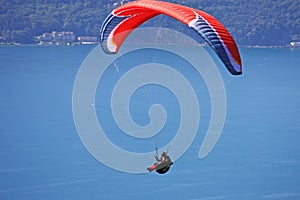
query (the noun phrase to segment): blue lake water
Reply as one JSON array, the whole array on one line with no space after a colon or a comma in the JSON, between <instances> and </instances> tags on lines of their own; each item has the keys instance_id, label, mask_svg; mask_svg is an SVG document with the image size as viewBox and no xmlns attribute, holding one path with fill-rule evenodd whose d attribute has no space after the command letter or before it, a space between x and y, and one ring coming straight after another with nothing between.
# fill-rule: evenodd
<instances>
[{"instance_id":1,"label":"blue lake water","mask_svg":"<svg viewBox=\"0 0 300 200\"><path fill-rule=\"evenodd\" d=\"M90 199L155 199L159 197L165 199L300 199L300 193L300 49L275 49L241 48L244 71L241 77L233 77L220 68L224 80L227 98L227 115L222 135L212 152L205 159L197 159L203 135L198 135L189 149L172 167L166 175L148 174L133 174L116 171L104 165L91 156L80 141L74 124L72 110L72 92L76 74L82 62L95 46L52 47L28 46L0 46L0 199L50 199ZM153 141L143 142L139 149L147 151L153 147ZM112 135L111 138L125 147L130 141ZM207 126L206 114L211 111L203 107L204 114L203 121ZM166 98L174 99L170 93L160 97L162 101ZM175 117L170 127L176 127L177 118ZM147 89L136 95L143 96ZM177 104L176 101L170 100L171 104ZM109 129L116 129L113 124Z\"/></svg>"}]
</instances>

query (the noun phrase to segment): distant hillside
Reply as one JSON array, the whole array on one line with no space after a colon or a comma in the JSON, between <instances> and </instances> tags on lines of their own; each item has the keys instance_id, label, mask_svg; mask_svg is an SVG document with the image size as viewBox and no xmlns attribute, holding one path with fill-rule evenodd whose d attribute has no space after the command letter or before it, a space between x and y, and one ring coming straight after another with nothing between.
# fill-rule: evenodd
<instances>
[{"instance_id":1,"label":"distant hillside","mask_svg":"<svg viewBox=\"0 0 300 200\"><path fill-rule=\"evenodd\" d=\"M107 15L114 8L120 4L120 0L9 0L0 0L0 34L1 38L11 42L30 43L34 43L34 37L45 32L58 31L73 31L76 36L98 36L99 28ZM169 0L172 2L196 8L205 11L214 16L231 32L239 45L286 45L292 40L300 40L300 1L296 0L195 0ZM172 27L179 27L179 29L183 29L176 21L164 16L159 16L157 20L152 20L146 24L149 26Z\"/></svg>"}]
</instances>

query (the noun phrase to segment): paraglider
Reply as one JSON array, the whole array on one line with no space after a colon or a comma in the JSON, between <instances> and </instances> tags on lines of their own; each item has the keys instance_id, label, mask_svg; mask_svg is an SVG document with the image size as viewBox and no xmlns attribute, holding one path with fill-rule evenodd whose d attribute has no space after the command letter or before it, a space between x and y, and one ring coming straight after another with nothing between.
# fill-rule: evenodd
<instances>
[{"instance_id":1,"label":"paraglider","mask_svg":"<svg viewBox=\"0 0 300 200\"><path fill-rule=\"evenodd\" d=\"M143 23L161 14L171 17L181 22L196 32L196 35L204 39L222 62L229 72L233 75L238 75L242 74L242 63L239 51L236 43L231 35L227 30L217 19L205 12L192 8L172 3L155 0L137 0L122 5L113 10L106 18L103 23L100 30L100 44L103 51L108 54L116 54L130 33ZM169 156L163 153L160 159L156 156L156 162L146 169L150 172L155 171L160 174L164 174L168 172L173 163ZM115 65L117 71L120 69ZM214 140L218 138L214 136Z\"/></svg>"},{"instance_id":2,"label":"paraglider","mask_svg":"<svg viewBox=\"0 0 300 200\"><path fill-rule=\"evenodd\" d=\"M236 75L242 74L242 64L238 48L233 38L223 25L216 19L212 16L202 11L188 7L172 3L153 0L138 0L122 5L115 9L108 15L103 24L100 31L100 43L103 51L109 54L117 53L123 42L130 33L141 24L154 17L161 14L169 16L178 20L194 30L200 36L205 40L214 51L226 67L231 74Z\"/></svg>"}]
</instances>

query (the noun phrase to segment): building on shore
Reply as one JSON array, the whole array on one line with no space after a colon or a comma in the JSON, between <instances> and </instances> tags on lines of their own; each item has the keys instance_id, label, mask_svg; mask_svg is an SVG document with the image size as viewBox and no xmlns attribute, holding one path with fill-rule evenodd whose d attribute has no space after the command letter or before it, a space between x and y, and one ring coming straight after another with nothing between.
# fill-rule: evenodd
<instances>
[{"instance_id":1,"label":"building on shore","mask_svg":"<svg viewBox=\"0 0 300 200\"><path fill-rule=\"evenodd\" d=\"M7 44L7 42L8 42L6 37L2 36L0 36L0 44Z\"/></svg>"},{"instance_id":2,"label":"building on shore","mask_svg":"<svg viewBox=\"0 0 300 200\"><path fill-rule=\"evenodd\" d=\"M73 43L74 41L75 43L75 38L76 38L74 33L70 31L56 32L58 31L52 31L52 33L44 33L41 35L36 37L36 40L41 44L46 44L63 45L68 45Z\"/></svg>"},{"instance_id":3,"label":"building on shore","mask_svg":"<svg viewBox=\"0 0 300 200\"><path fill-rule=\"evenodd\" d=\"M300 41L294 41L290 42L290 45L293 47L300 47Z\"/></svg>"},{"instance_id":4,"label":"building on shore","mask_svg":"<svg viewBox=\"0 0 300 200\"><path fill-rule=\"evenodd\" d=\"M91 36L80 36L76 39L78 40L79 44L85 45L92 44L96 44L97 42L97 37Z\"/></svg>"}]
</instances>

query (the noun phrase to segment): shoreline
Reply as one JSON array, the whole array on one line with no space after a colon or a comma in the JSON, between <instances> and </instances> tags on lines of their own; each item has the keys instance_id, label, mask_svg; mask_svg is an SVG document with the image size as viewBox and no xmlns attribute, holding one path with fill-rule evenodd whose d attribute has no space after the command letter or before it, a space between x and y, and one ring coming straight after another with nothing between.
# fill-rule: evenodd
<instances>
[{"instance_id":1,"label":"shoreline","mask_svg":"<svg viewBox=\"0 0 300 200\"><path fill-rule=\"evenodd\" d=\"M27 46L46 47L63 47L82 46L88 46L99 45L99 43L97 42L81 44L76 42L77 43L63 44L47 44L33 43L29 44L15 43L0 43L0 47L11 46L16 46L14 47L21 46ZM298 49L300 48L299 46L285 45L286 46L280 45L272 45L268 46L264 45L242 45L238 45L238 47L243 48L248 48L267 49L274 49L285 48L294 49ZM209 46L206 44L199 44L202 46ZM192 45L190 44L184 44L187 45ZM167 43L165 44L169 44L171 43ZM130 43L133 44L135 43ZM140 44L142 43L137 43ZM147 44L146 42L145 44Z\"/></svg>"}]
</instances>

